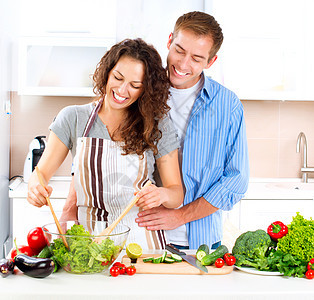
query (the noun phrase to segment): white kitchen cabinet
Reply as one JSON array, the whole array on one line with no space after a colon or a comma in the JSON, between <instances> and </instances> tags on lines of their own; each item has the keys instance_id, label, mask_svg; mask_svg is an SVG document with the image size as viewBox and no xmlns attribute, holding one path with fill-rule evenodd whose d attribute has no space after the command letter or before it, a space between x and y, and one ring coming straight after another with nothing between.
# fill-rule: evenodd
<instances>
[{"instance_id":1,"label":"white kitchen cabinet","mask_svg":"<svg viewBox=\"0 0 314 300\"><path fill-rule=\"evenodd\" d=\"M39 208L32 205L26 200L28 187L25 182L19 182L18 182L17 178L15 182L11 183L9 192L11 216L11 237L16 239L18 244L27 244L27 233L33 228L42 226L48 223L54 222L54 220L49 207L45 206ZM68 194L71 180L71 177L55 177L48 183L53 189L50 199L52 205L57 217L60 218L64 204Z\"/></svg>"},{"instance_id":2,"label":"white kitchen cabinet","mask_svg":"<svg viewBox=\"0 0 314 300\"><path fill-rule=\"evenodd\" d=\"M94 97L93 88L92 76L98 63L105 53L115 42L115 38L103 38L55 37L24 37L20 39L19 48L19 84L18 91L20 95L68 96L83 96Z\"/></svg>"},{"instance_id":3,"label":"white kitchen cabinet","mask_svg":"<svg viewBox=\"0 0 314 300\"><path fill-rule=\"evenodd\" d=\"M310 0L266 0L262 1L240 0L236 1L228 0L205 0L210 4L208 12L213 14L222 27L224 38L222 47L218 54L218 59L208 73L216 69L216 73L213 77L232 90L242 99L251 100L289 100L314 101L313 77L314 73L314 60L313 56L314 44L312 31L314 24L313 13L314 1Z\"/></svg>"},{"instance_id":4,"label":"white kitchen cabinet","mask_svg":"<svg viewBox=\"0 0 314 300\"><path fill-rule=\"evenodd\" d=\"M20 1L18 8L20 12L19 23L20 21L20 32L22 36L45 36L49 34L54 35L62 35L86 37L87 35L102 38L115 38L116 34L117 5L116 0L94 0L90 1L84 0L33 0Z\"/></svg>"},{"instance_id":5,"label":"white kitchen cabinet","mask_svg":"<svg viewBox=\"0 0 314 300\"><path fill-rule=\"evenodd\" d=\"M12 226L13 224L12 233L12 237L16 239L18 245L25 244L27 245L27 235L29 231L33 228L42 226L49 223L53 223L54 221L52 214L48 206L44 206L40 208L34 206L28 203L27 198L12 198L11 201L11 205L13 212L13 217ZM54 209L57 218L60 218L65 199L51 199L51 203Z\"/></svg>"}]
</instances>

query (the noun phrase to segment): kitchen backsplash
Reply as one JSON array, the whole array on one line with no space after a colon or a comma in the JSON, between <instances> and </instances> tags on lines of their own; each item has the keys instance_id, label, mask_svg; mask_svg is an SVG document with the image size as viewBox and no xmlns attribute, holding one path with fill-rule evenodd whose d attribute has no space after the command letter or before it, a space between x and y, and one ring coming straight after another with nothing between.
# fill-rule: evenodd
<instances>
[{"instance_id":1,"label":"kitchen backsplash","mask_svg":"<svg viewBox=\"0 0 314 300\"><path fill-rule=\"evenodd\" d=\"M300 177L300 171L302 159L302 153L296 153L296 142L299 132L302 131L306 134L308 145L308 166L314 166L314 102L298 101L262 101L246 100L242 102L244 107L248 141L250 164L250 173L251 177L278 177L293 178ZM29 144L34 137L38 135L49 135L48 127L54 118L61 109L66 106L76 104L84 104L92 101L92 98L84 97L65 97L19 96L13 92L11 107L12 111L11 120L11 141L10 164L10 176L23 175L23 168L28 149ZM62 176L69 176L71 165L71 155L68 155L65 161L56 174Z\"/></svg>"}]
</instances>

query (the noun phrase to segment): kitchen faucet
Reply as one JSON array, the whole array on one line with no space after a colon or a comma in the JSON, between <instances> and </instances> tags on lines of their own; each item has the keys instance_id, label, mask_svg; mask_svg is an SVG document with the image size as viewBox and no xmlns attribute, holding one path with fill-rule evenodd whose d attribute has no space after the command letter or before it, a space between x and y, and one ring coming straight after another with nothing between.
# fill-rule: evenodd
<instances>
[{"instance_id":1,"label":"kitchen faucet","mask_svg":"<svg viewBox=\"0 0 314 300\"><path fill-rule=\"evenodd\" d=\"M314 167L308 167L307 164L307 142L305 134L302 132L300 132L297 139L296 152L299 153L302 139L303 139L303 167L301 167L302 178L302 182L307 183L308 181L308 173L313 172L314 172Z\"/></svg>"}]
</instances>

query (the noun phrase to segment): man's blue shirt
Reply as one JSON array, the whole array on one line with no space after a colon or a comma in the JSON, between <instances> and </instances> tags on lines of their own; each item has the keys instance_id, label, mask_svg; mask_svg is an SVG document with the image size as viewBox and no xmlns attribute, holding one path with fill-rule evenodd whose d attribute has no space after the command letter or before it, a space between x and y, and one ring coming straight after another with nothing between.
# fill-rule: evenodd
<instances>
[{"instance_id":1,"label":"man's blue shirt","mask_svg":"<svg viewBox=\"0 0 314 300\"><path fill-rule=\"evenodd\" d=\"M183 150L182 173L186 191L184 201L184 206L203 196L211 204L220 210L206 217L186 224L190 249L197 249L199 245L204 244L210 245L222 239L222 210L231 210L236 203L241 200L248 187L249 173L249 165L246 132L242 103L234 93L208 77L204 76L204 85L195 101L190 115L186 132Z\"/></svg>"}]
</instances>

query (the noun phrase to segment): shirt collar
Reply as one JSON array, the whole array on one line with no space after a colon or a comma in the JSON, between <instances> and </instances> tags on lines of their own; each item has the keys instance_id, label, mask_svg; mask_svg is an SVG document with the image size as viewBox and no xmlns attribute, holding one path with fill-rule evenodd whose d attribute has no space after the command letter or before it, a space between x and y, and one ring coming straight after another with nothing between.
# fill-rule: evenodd
<instances>
[{"instance_id":1,"label":"shirt collar","mask_svg":"<svg viewBox=\"0 0 314 300\"><path fill-rule=\"evenodd\" d=\"M207 76L206 77L203 71L202 74L203 78L204 76L204 84L202 89L201 90L199 97L200 98L205 102L208 104L209 103L212 101L214 95L213 94L213 84L212 79Z\"/></svg>"}]
</instances>

